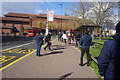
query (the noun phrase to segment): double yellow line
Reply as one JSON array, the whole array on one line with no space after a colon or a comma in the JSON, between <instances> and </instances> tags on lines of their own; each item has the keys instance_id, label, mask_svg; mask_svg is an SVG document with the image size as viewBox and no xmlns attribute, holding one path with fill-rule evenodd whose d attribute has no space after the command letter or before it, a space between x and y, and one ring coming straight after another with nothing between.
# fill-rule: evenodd
<instances>
[{"instance_id":1,"label":"double yellow line","mask_svg":"<svg viewBox=\"0 0 120 80\"><path fill-rule=\"evenodd\" d=\"M17 62L31 54L35 52L36 50L33 51L23 56L12 62L5 66L1 68L0 67L0 71L1 71L12 65ZM41 47L43 47L47 44L45 44ZM55 39L52 41L53 42Z\"/></svg>"},{"instance_id":2,"label":"double yellow line","mask_svg":"<svg viewBox=\"0 0 120 80\"><path fill-rule=\"evenodd\" d=\"M23 56L12 62L5 66L1 68L0 69L1 72L3 70L15 63L26 57L36 51L36 50L33 51Z\"/></svg>"}]
</instances>

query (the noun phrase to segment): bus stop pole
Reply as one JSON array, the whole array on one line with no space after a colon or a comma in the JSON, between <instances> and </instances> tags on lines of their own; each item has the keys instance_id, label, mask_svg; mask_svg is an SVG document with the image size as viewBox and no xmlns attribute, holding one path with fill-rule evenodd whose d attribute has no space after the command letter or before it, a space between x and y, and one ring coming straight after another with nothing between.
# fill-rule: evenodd
<instances>
[{"instance_id":1,"label":"bus stop pole","mask_svg":"<svg viewBox=\"0 0 120 80\"><path fill-rule=\"evenodd\" d=\"M49 11L47 11L47 17L46 28L46 37L49 31L48 22L48 15Z\"/></svg>"}]
</instances>

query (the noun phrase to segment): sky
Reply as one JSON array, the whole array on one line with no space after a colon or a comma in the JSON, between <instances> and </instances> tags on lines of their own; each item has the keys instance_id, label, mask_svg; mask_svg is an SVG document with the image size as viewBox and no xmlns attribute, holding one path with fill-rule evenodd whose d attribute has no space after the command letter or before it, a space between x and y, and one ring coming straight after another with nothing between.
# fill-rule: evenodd
<instances>
[{"instance_id":1,"label":"sky","mask_svg":"<svg viewBox=\"0 0 120 80\"><path fill-rule=\"evenodd\" d=\"M10 12L21 13L30 14L34 14L47 13L46 9L48 9L48 8L52 11L54 11L54 14L59 15L61 15L61 5L59 4L62 4L62 15L63 15L67 12L69 14L70 14L70 10L75 2L41 2L43 1L39 2L27 2L29 1L25 2L14 2L10 1L12 2L4 2L0 3L1 6L2 4L1 10L2 8L2 14L0 14L0 16L4 16L2 15L6 14ZM4 0L6 1L8 0ZM89 0L91 1L93 0Z\"/></svg>"},{"instance_id":2,"label":"sky","mask_svg":"<svg viewBox=\"0 0 120 80\"><path fill-rule=\"evenodd\" d=\"M69 12L70 7L72 6L73 2L3 2L2 5L2 15L1 14L0 16L3 16L5 14L9 13L10 12L21 13L30 14L34 14L47 13L46 9L48 9L48 8L52 11L54 11L54 14L59 15L61 15L61 5L59 4L62 4L62 14L63 16L65 12Z\"/></svg>"},{"instance_id":3,"label":"sky","mask_svg":"<svg viewBox=\"0 0 120 80\"><path fill-rule=\"evenodd\" d=\"M10 12L19 13L32 14L36 14L45 13L46 15L47 11L45 10L49 8L51 11L54 11L54 14L57 15L61 15L61 5L59 4L62 4L62 15L66 14L64 13L71 14L70 11L70 9L74 6L72 5L76 2L70 1L71 2L67 1L65 3L65 0L61 0L60 2L48 2L50 1L46 2L42 2L44 1L39 2L35 2L37 0L32 1L34 2L30 1L28 2L29 1L25 2L19 2L15 1L15 2L11 0L11 2L8 0L8 3L7 0L6 0L1 3L0 1L0 5L2 5L0 12L2 12L2 14L0 14L0 17L5 15L6 14ZM112 10L115 11L117 14L118 12L118 10L116 9ZM88 1L92 1L94 0L90 0ZM120 15L120 11L119 9L119 13Z\"/></svg>"}]
</instances>

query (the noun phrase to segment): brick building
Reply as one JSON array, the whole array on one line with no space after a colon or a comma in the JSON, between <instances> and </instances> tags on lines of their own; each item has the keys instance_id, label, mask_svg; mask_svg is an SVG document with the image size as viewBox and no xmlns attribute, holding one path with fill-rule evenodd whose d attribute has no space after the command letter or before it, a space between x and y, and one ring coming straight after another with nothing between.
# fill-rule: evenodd
<instances>
[{"instance_id":1,"label":"brick building","mask_svg":"<svg viewBox=\"0 0 120 80\"><path fill-rule=\"evenodd\" d=\"M6 35L11 35L12 33L12 28L15 27L16 27L20 34L25 32L26 30L27 32L28 27L35 27L40 29L45 30L46 26L46 24L47 14L38 14L40 15L31 14L15 13L7 13L9 14L5 14L4 17L0 17L1 18L0 20L1 30L1 34L5 35L8 34ZM68 30L72 29L73 30L79 27L79 24L76 23L75 19L77 19L77 18L69 16L63 16L63 14L61 19L61 15L54 15L54 21L48 23L48 27L50 27L50 29L55 30L61 30L59 29L64 30ZM86 23L85 24L89 25L93 25L95 24L90 21L91 20L86 20ZM62 25L61 27L61 23L62 21Z\"/></svg>"}]
</instances>

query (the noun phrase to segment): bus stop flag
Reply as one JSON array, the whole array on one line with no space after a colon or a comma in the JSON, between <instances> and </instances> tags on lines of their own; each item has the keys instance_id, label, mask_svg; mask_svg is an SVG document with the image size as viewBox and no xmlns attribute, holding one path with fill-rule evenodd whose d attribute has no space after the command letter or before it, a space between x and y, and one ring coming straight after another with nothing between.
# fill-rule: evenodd
<instances>
[{"instance_id":1,"label":"bus stop flag","mask_svg":"<svg viewBox=\"0 0 120 80\"><path fill-rule=\"evenodd\" d=\"M53 17L54 13L53 11L49 11L48 17L48 21L53 21Z\"/></svg>"}]
</instances>

